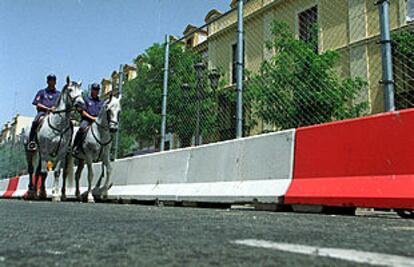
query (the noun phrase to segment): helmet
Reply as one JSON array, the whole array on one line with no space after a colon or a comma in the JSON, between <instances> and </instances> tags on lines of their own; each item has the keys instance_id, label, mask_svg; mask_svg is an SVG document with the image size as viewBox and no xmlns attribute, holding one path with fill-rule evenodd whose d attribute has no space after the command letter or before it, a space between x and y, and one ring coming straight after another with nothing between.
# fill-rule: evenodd
<instances>
[{"instance_id":1,"label":"helmet","mask_svg":"<svg viewBox=\"0 0 414 267\"><path fill-rule=\"evenodd\" d=\"M56 76L53 74L49 74L47 77L47 81L52 80L56 81Z\"/></svg>"},{"instance_id":2,"label":"helmet","mask_svg":"<svg viewBox=\"0 0 414 267\"><path fill-rule=\"evenodd\" d=\"M98 83L94 83L91 85L91 89L94 90L95 90L99 91L100 89L100 85Z\"/></svg>"}]
</instances>

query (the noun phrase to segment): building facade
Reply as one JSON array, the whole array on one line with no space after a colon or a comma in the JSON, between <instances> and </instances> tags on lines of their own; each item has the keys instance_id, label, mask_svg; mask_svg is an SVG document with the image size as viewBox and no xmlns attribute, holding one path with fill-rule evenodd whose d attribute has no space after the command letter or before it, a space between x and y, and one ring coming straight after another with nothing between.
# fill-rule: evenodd
<instances>
[{"instance_id":1,"label":"building facade","mask_svg":"<svg viewBox=\"0 0 414 267\"><path fill-rule=\"evenodd\" d=\"M244 11L244 67L251 73L255 73L259 70L261 63L273 55L273 51L269 51L266 47L266 42L272 38L271 26L273 20L284 21L289 25L296 38L304 40L310 36L311 24L316 23L318 27L317 42L316 50L320 53L330 50L338 51L340 58L336 68L341 77L360 77L368 82L368 89L359 93L358 101L369 103L368 113L378 113L384 111L384 97L382 79L381 45L379 43L379 16L378 7L375 0L250 0L245 2ZM229 88L234 87L235 79L235 63L236 41L237 10L233 10L208 25L208 55L209 69L218 68L224 73L223 78ZM414 15L414 1L408 0L390 0L390 24L392 33L397 33L404 30L408 31L414 29L411 23ZM396 104L398 107L399 95L402 87L396 83ZM231 8L236 8L237 0L232 0ZM403 86L412 91L414 97L414 86ZM394 57L394 61L398 64L399 59ZM405 79L402 83L409 83ZM399 101L406 101L406 98ZM394 72L398 74L398 69Z\"/></svg>"},{"instance_id":2,"label":"building facade","mask_svg":"<svg viewBox=\"0 0 414 267\"><path fill-rule=\"evenodd\" d=\"M0 145L5 143L8 142L14 142L18 141L21 135L24 134L24 131L29 128L34 118L27 116L23 116L18 114L15 116L8 122L3 125L0 135Z\"/></svg>"},{"instance_id":3,"label":"building facade","mask_svg":"<svg viewBox=\"0 0 414 267\"><path fill-rule=\"evenodd\" d=\"M107 99L112 91L116 94L118 93L119 81L119 73L115 70L114 70L111 75L110 79L103 78L101 81L101 96L103 99ZM123 66L123 83L124 83L133 79L136 78L137 74L136 67L134 64L126 64L124 65Z\"/></svg>"}]
</instances>

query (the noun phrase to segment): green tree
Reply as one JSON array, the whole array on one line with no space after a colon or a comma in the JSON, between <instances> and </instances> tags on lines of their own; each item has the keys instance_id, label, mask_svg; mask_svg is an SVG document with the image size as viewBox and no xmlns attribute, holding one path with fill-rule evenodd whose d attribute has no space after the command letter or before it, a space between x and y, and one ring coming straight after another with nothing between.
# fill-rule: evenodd
<instances>
[{"instance_id":1,"label":"green tree","mask_svg":"<svg viewBox=\"0 0 414 267\"><path fill-rule=\"evenodd\" d=\"M20 175L27 172L27 166L25 157L25 153L23 143L18 140L15 142L10 141L0 145L0 179L7 178L15 177L16 175Z\"/></svg>"},{"instance_id":2,"label":"green tree","mask_svg":"<svg viewBox=\"0 0 414 267\"><path fill-rule=\"evenodd\" d=\"M399 33L392 35L393 45L392 49L393 48L395 52L400 54L406 57L411 60L413 58L414 54L414 33L410 31L404 31Z\"/></svg>"},{"instance_id":3,"label":"green tree","mask_svg":"<svg viewBox=\"0 0 414 267\"><path fill-rule=\"evenodd\" d=\"M160 134L163 80L164 68L164 59L165 47L159 44L155 44L134 60L137 67L137 77L125 84L123 92L121 119L121 156L135 150L138 142L154 144L159 148ZM213 109L216 105L215 99L208 87L206 70L202 84L203 89L197 99L196 80L194 64L201 61L201 56L189 50L184 49L181 44L171 45L169 58L170 64L167 109L167 132L174 132L179 139L182 147L190 145L195 129L197 108L200 108L201 118L201 127L203 136L208 136L215 129L216 121L216 113ZM189 84L189 90L184 92L181 86L185 83Z\"/></svg>"},{"instance_id":4,"label":"green tree","mask_svg":"<svg viewBox=\"0 0 414 267\"><path fill-rule=\"evenodd\" d=\"M413 62L414 56L414 32L409 30L396 33L392 35L393 63L394 76L395 84L394 82L395 94L395 104L397 109L411 108L414 104L414 98L412 93L411 93L414 87L413 81L414 77L414 66Z\"/></svg>"},{"instance_id":5,"label":"green tree","mask_svg":"<svg viewBox=\"0 0 414 267\"><path fill-rule=\"evenodd\" d=\"M251 100L251 108L254 115L268 124L273 125L281 129L285 129L327 122L342 119L355 117L363 115L368 103L355 103L358 93L367 88L367 83L360 78L352 79L341 79L335 70L335 66L339 59L339 54L331 50L320 54L315 51L315 44L309 43L295 39L294 34L289 30L289 25L283 22L275 21L272 27L273 39L266 44L267 48L274 53L271 59L263 62L258 73L252 76L247 83L246 98Z\"/></svg>"}]
</instances>

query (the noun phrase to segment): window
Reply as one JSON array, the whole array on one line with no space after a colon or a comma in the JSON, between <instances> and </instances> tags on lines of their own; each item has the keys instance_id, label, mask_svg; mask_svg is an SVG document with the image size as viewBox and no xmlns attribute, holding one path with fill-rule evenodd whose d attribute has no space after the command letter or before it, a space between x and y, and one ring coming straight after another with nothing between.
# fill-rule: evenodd
<instances>
[{"instance_id":1,"label":"window","mask_svg":"<svg viewBox=\"0 0 414 267\"><path fill-rule=\"evenodd\" d=\"M236 128L236 104L234 100L230 99L228 95L222 93L218 95L218 97L219 113L223 122L219 126L219 139L223 141L226 140L234 139L235 138Z\"/></svg>"},{"instance_id":2,"label":"window","mask_svg":"<svg viewBox=\"0 0 414 267\"><path fill-rule=\"evenodd\" d=\"M406 0L406 5L407 15L406 17L407 23L411 23L414 22L414 0Z\"/></svg>"},{"instance_id":3,"label":"window","mask_svg":"<svg viewBox=\"0 0 414 267\"><path fill-rule=\"evenodd\" d=\"M317 27L318 17L318 10L317 5L313 7L308 9L298 14L298 27L299 39L313 46L315 52L318 52L318 31Z\"/></svg>"},{"instance_id":4,"label":"window","mask_svg":"<svg viewBox=\"0 0 414 267\"><path fill-rule=\"evenodd\" d=\"M237 73L237 44L233 44L232 47L232 84L234 84L236 83Z\"/></svg>"},{"instance_id":5,"label":"window","mask_svg":"<svg viewBox=\"0 0 414 267\"><path fill-rule=\"evenodd\" d=\"M233 44L232 47L232 84L235 84L237 80L237 44ZM243 65L245 61L245 46L243 43Z\"/></svg>"},{"instance_id":6,"label":"window","mask_svg":"<svg viewBox=\"0 0 414 267\"><path fill-rule=\"evenodd\" d=\"M189 38L186 43L188 49L189 48L193 47L193 38Z\"/></svg>"}]
</instances>

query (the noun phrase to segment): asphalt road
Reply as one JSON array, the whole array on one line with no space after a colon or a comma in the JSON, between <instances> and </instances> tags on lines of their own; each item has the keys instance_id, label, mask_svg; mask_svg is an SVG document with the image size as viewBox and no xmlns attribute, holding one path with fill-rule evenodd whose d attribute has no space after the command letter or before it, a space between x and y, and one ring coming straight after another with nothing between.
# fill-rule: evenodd
<instances>
[{"instance_id":1,"label":"asphalt road","mask_svg":"<svg viewBox=\"0 0 414 267\"><path fill-rule=\"evenodd\" d=\"M328 257L314 252L308 255L265 246L251 246L243 244L244 240L254 240L328 248L332 248L403 256L414 264L414 220L405 220L394 217L386 217L382 218L361 216L356 217L324 215L248 211L145 206L131 205L30 202L9 200L0 200L0 266L360 266L368 264Z\"/></svg>"}]
</instances>

